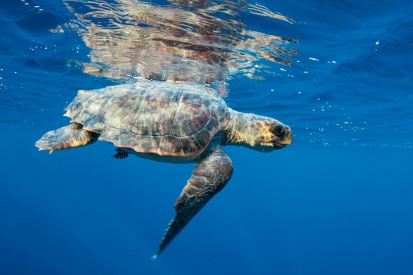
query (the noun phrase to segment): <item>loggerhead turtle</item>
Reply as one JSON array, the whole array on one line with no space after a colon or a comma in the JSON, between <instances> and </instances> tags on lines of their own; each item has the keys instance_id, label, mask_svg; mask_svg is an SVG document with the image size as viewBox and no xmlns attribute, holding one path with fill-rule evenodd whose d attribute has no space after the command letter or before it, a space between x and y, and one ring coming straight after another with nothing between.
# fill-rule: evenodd
<instances>
[{"instance_id":1,"label":"loggerhead turtle","mask_svg":"<svg viewBox=\"0 0 413 275\"><path fill-rule=\"evenodd\" d=\"M214 90L204 85L187 83L175 84L153 81L144 81L136 83L113 86L90 91L80 90L74 100L67 106L65 115L72 119L70 125L46 133L35 145L41 150L50 150L50 153L56 150L73 148L93 144L97 139L113 143L118 153L113 157L122 158L132 154L144 158L162 162L179 163L197 162L195 169L175 204L176 214L168 227L153 259L157 257L173 239L213 196L223 189L232 176L233 168L231 160L221 147L225 145L239 145L260 151L269 152L292 143L292 133L289 127L272 118L239 112L230 109Z\"/></svg>"}]
</instances>

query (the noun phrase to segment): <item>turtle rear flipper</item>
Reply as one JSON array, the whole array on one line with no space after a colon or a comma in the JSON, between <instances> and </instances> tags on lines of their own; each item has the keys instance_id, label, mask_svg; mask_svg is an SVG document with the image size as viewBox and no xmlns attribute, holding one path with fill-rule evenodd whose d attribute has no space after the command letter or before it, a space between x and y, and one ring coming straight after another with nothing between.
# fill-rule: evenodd
<instances>
[{"instance_id":1,"label":"turtle rear flipper","mask_svg":"<svg viewBox=\"0 0 413 275\"><path fill-rule=\"evenodd\" d=\"M74 148L91 144L95 142L98 138L99 134L82 129L82 124L77 123L73 123L69 125L56 130L50 131L43 135L43 137L36 142L35 146L39 148L39 150L50 150L50 154L51 153L56 150L67 149Z\"/></svg>"},{"instance_id":2,"label":"turtle rear flipper","mask_svg":"<svg viewBox=\"0 0 413 275\"><path fill-rule=\"evenodd\" d=\"M183 190L175 205L176 214L166 230L166 231L156 253L152 258L154 260L178 234L186 225L203 207L207 202L221 190L223 189L232 176L233 168L232 162L226 153L222 149L220 146L216 146L209 153L200 160Z\"/></svg>"}]
</instances>

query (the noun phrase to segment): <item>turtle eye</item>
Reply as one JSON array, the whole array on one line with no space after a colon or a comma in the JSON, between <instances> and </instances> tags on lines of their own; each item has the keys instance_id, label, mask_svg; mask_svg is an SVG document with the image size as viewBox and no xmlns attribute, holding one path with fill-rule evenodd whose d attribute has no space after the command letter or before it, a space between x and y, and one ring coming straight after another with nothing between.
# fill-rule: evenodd
<instances>
[{"instance_id":1,"label":"turtle eye","mask_svg":"<svg viewBox=\"0 0 413 275\"><path fill-rule=\"evenodd\" d=\"M274 135L279 136L282 134L283 134L284 130L284 128L280 125L278 125L274 127L273 132Z\"/></svg>"}]
</instances>

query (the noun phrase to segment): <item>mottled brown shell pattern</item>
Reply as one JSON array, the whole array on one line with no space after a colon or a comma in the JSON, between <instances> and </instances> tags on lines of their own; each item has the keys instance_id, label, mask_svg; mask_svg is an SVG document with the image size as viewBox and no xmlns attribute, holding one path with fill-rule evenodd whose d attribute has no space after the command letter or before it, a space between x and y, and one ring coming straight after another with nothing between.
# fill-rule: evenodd
<instances>
[{"instance_id":1,"label":"mottled brown shell pattern","mask_svg":"<svg viewBox=\"0 0 413 275\"><path fill-rule=\"evenodd\" d=\"M131 148L140 153L152 153L170 156L185 156L197 155L204 150L215 135L229 125L230 117L229 110L225 102L211 89L203 85L186 83L178 84L163 82L146 81L137 83L113 86L91 91L80 90L77 96L67 108L65 116L72 117L72 121L83 124L83 129L101 134L99 139L110 142L119 147Z\"/></svg>"}]
</instances>

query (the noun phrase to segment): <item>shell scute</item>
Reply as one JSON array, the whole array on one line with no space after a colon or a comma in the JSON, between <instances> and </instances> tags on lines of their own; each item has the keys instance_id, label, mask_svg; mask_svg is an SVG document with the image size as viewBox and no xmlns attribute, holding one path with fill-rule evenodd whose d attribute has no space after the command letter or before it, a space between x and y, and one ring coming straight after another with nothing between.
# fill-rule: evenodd
<instances>
[{"instance_id":1,"label":"shell scute","mask_svg":"<svg viewBox=\"0 0 413 275\"><path fill-rule=\"evenodd\" d=\"M204 127L210 116L210 101L207 97L197 93L189 92L185 91L182 95L178 109L176 115L174 119L174 123L169 134L174 136L185 137L190 136L198 132Z\"/></svg>"},{"instance_id":2,"label":"shell scute","mask_svg":"<svg viewBox=\"0 0 413 275\"><path fill-rule=\"evenodd\" d=\"M201 146L201 148L206 148L211 140L213 136L207 129L203 129L203 130L195 134L194 136L197 141Z\"/></svg>"},{"instance_id":3,"label":"shell scute","mask_svg":"<svg viewBox=\"0 0 413 275\"><path fill-rule=\"evenodd\" d=\"M138 109L136 110L134 118L130 126L131 131L139 135L144 135L161 136L169 134L172 125L176 114L179 103L179 98L182 91L174 91L162 93L155 91L148 91Z\"/></svg>"},{"instance_id":4,"label":"shell scute","mask_svg":"<svg viewBox=\"0 0 413 275\"><path fill-rule=\"evenodd\" d=\"M228 125L230 121L231 117L230 119L230 114L227 110L224 115L220 117L219 118L220 127L223 129L225 129Z\"/></svg>"},{"instance_id":5,"label":"shell scute","mask_svg":"<svg viewBox=\"0 0 413 275\"><path fill-rule=\"evenodd\" d=\"M126 143L122 146L124 147L133 148L135 151L145 153L158 153L162 139L164 137L158 136L133 136L134 138L134 142L130 143Z\"/></svg>"},{"instance_id":6,"label":"shell scute","mask_svg":"<svg viewBox=\"0 0 413 275\"><path fill-rule=\"evenodd\" d=\"M213 135L215 134L215 130L219 128L220 124L217 118L211 118L206 125L205 128L209 133Z\"/></svg>"},{"instance_id":7,"label":"shell scute","mask_svg":"<svg viewBox=\"0 0 413 275\"><path fill-rule=\"evenodd\" d=\"M168 152L168 155L184 155L183 145L181 141L181 138L170 136L166 136L162 138L162 141L159 147L161 153L162 152Z\"/></svg>"},{"instance_id":8,"label":"shell scute","mask_svg":"<svg viewBox=\"0 0 413 275\"><path fill-rule=\"evenodd\" d=\"M191 137L183 138L181 140L184 155L190 155L200 151L202 147L201 146L197 140L194 137L190 136Z\"/></svg>"}]
</instances>

